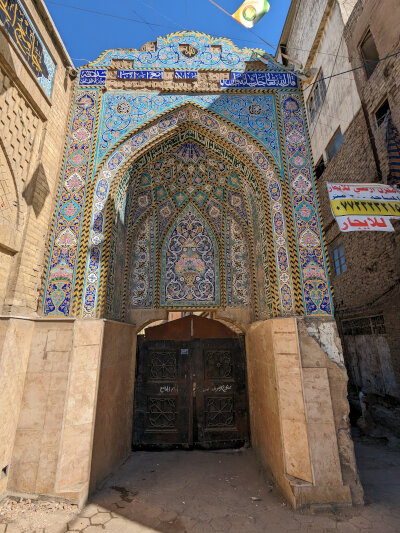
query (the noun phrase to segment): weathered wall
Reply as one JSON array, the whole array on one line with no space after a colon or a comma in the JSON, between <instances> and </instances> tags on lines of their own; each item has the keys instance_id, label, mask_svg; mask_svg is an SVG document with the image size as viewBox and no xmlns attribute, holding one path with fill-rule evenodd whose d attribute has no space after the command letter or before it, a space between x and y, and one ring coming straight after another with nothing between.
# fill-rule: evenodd
<instances>
[{"instance_id":1,"label":"weathered wall","mask_svg":"<svg viewBox=\"0 0 400 533\"><path fill-rule=\"evenodd\" d=\"M345 24L354 7L356 0L327 1L305 0L301 2L293 2L281 39L281 44L286 45L287 55L297 60L307 68L314 68L319 72L321 68L324 77L329 77L340 72L351 70L346 44L343 35ZM313 154L316 163L325 154L325 150L336 130L340 127L342 132L346 131L354 116L360 108L360 102L353 74L349 73L344 77L332 78L324 81L328 89L324 102L313 121L309 123ZM304 84L304 96L306 103L315 87L313 84L309 85Z\"/></svg>"},{"instance_id":2,"label":"weathered wall","mask_svg":"<svg viewBox=\"0 0 400 533\"><path fill-rule=\"evenodd\" d=\"M339 487L343 483L346 488L350 487L353 504L363 504L363 491L359 478L350 430L349 413L349 404L347 398L347 374L344 364L341 344L335 322L331 322L303 319L297 319L299 342L303 372L308 424L310 439L312 460L316 486L321 485L327 487Z\"/></svg>"},{"instance_id":3,"label":"weathered wall","mask_svg":"<svg viewBox=\"0 0 400 533\"><path fill-rule=\"evenodd\" d=\"M8 480L6 475L1 473L5 469L11 464L12 453L14 444L16 430L21 407L26 372L30 351L32 335L34 326L32 322L26 320L6 319L0 319L0 435L0 495L6 487Z\"/></svg>"},{"instance_id":4,"label":"weathered wall","mask_svg":"<svg viewBox=\"0 0 400 533\"><path fill-rule=\"evenodd\" d=\"M400 3L396 0L387 0L383 2L376 0L359 0L346 26L344 34L353 68L362 64L362 57L360 52L359 45L368 29L371 31L380 59L396 53L400 50L400 39L398 29L400 22ZM355 74L362 101L365 105L371 125L373 138L376 144L378 157L383 179L388 176L388 161L386 148L384 126L377 127L374 114L384 99L388 99L394 124L400 129L400 87L398 81L400 74L400 56L397 55L377 64L373 74L368 78L364 69L358 70Z\"/></svg>"},{"instance_id":5,"label":"weathered wall","mask_svg":"<svg viewBox=\"0 0 400 533\"><path fill-rule=\"evenodd\" d=\"M321 22L328 5L332 3L327 0L307 0L300 2L296 0L292 2L291 11L293 12L289 14L282 37L283 41L287 48L287 55L298 60L304 65L307 63L309 53L318 34Z\"/></svg>"},{"instance_id":6,"label":"weathered wall","mask_svg":"<svg viewBox=\"0 0 400 533\"><path fill-rule=\"evenodd\" d=\"M285 462L283 452L282 432L280 416L279 401L276 387L277 375L275 366L273 342L273 326L272 321L254 323L249 328L246 335L246 346L248 377L248 388L252 446L256 451L264 467L270 469L280 488L291 504L295 507L295 502L289 481L285 475Z\"/></svg>"},{"instance_id":7,"label":"weathered wall","mask_svg":"<svg viewBox=\"0 0 400 533\"><path fill-rule=\"evenodd\" d=\"M346 394L347 375L342 362L342 352L334 321L315 325L315 320L308 320L311 335L302 321L294 319L277 319L253 324L248 330L246 339L252 443L265 467L270 469L282 491L295 508L314 503L335 502L362 503L362 491L359 482L348 422L348 405ZM320 347L326 345L329 355Z\"/></svg>"},{"instance_id":8,"label":"weathered wall","mask_svg":"<svg viewBox=\"0 0 400 533\"><path fill-rule=\"evenodd\" d=\"M58 449L61 436L71 360L73 333L73 321L53 322L37 322L29 321L33 331L32 342L29 347L29 359L24 386L21 410L16 420L17 426L14 449L10 471L9 487L28 492L50 493L53 488L58 458Z\"/></svg>"},{"instance_id":9,"label":"weathered wall","mask_svg":"<svg viewBox=\"0 0 400 533\"><path fill-rule=\"evenodd\" d=\"M30 322L34 328L27 371L9 475L8 488L19 491L52 495L68 498L79 503L87 496L90 472L91 458L104 321L63 321L50 319Z\"/></svg>"},{"instance_id":10,"label":"weathered wall","mask_svg":"<svg viewBox=\"0 0 400 533\"><path fill-rule=\"evenodd\" d=\"M339 126L343 134L347 130L353 118L360 109L360 102L353 73L349 73L344 76L340 76L324 80L327 90L325 99L315 119L309 125L314 161L318 162L322 155L327 161L326 148ZM322 69L323 77L329 77L335 74L350 70L351 66L348 56L346 43L343 37L344 23L339 5L335 4L326 21L323 34L310 64L311 68ZM315 86L304 86L304 97L306 102Z\"/></svg>"},{"instance_id":11,"label":"weathered wall","mask_svg":"<svg viewBox=\"0 0 400 533\"><path fill-rule=\"evenodd\" d=\"M104 333L101 360L101 365L97 399L97 404L90 481L90 490L94 489L98 483L126 458L131 449L133 413L135 367L136 355L136 328L132 325L106 321L104 325Z\"/></svg>"},{"instance_id":12,"label":"weathered wall","mask_svg":"<svg viewBox=\"0 0 400 533\"><path fill-rule=\"evenodd\" d=\"M0 211L0 311L5 314L15 313L29 315L36 314L42 272L46 239L54 206L66 129L72 82L66 70L72 64L51 22L47 19L46 10L43 3L26 0L25 4L32 20L56 64L54 86L49 99L11 39L4 30L0 29L0 193L2 200Z\"/></svg>"}]
</instances>

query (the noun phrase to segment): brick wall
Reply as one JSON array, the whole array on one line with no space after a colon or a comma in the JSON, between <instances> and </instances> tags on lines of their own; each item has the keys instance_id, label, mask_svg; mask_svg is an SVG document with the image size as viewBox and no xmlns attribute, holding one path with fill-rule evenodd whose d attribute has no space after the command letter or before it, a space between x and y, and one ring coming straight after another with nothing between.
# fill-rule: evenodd
<instances>
[{"instance_id":1,"label":"brick wall","mask_svg":"<svg viewBox=\"0 0 400 533\"><path fill-rule=\"evenodd\" d=\"M368 79L364 70L357 71L356 80L363 107L357 114L344 134L344 143L327 167L317 184L321 201L321 210L329 249L339 243L343 244L347 267L347 272L336 275L331 254L332 280L335 296L336 318L369 316L383 314L385 319L386 334L397 379L400 384L400 285L400 222L393 223L396 229L395 233L369 232L340 233L331 213L326 186L326 182L368 183L385 182L388 174L388 161L386 149L384 126L378 127L375 118L375 111L384 99L388 97L394 123L400 130L400 55L378 64L373 74ZM372 0L360 0L348 21L345 31L345 35L353 67L360 66L361 58L358 46L369 27L376 37L376 44L381 58L400 50L399 34L392 30L400 25L400 6L397 0L389 0L383 3ZM387 9L392 9L390 18Z\"/></svg>"},{"instance_id":2,"label":"brick wall","mask_svg":"<svg viewBox=\"0 0 400 533\"><path fill-rule=\"evenodd\" d=\"M26 7L34 23L56 64L56 69L51 99L47 98L29 67L5 31L0 30L0 189L1 196L0 211L0 314L16 314L33 315L37 311L45 248L56 195L72 88L72 82L66 70L71 64L62 44L53 31L42 2L26 0Z\"/></svg>"}]
</instances>

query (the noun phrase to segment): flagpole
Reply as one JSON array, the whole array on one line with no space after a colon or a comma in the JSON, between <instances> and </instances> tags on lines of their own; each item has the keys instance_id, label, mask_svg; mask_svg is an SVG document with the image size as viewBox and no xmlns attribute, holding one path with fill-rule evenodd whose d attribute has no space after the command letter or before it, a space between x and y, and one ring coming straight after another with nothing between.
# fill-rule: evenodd
<instances>
[{"instance_id":1,"label":"flagpole","mask_svg":"<svg viewBox=\"0 0 400 533\"><path fill-rule=\"evenodd\" d=\"M268 46L275 50L276 47L272 45L266 41L253 30L251 28L247 28L248 30L249 31L263 42ZM241 25L244 27L242 24Z\"/></svg>"}]
</instances>

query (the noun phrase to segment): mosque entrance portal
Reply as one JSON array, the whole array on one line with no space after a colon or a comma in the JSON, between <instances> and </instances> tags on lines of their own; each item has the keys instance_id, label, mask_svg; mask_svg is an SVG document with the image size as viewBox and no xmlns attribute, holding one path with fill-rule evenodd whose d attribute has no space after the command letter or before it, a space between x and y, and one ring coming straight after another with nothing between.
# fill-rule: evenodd
<instances>
[{"instance_id":1,"label":"mosque entrance portal","mask_svg":"<svg viewBox=\"0 0 400 533\"><path fill-rule=\"evenodd\" d=\"M191 316L152 328L145 336L138 337L133 436L133 447L150 449L187 448L199 448L208 449L241 447L249 440L247 387L244 339L219 322L194 316ZM203 338L207 335L214 338Z\"/></svg>"}]
</instances>

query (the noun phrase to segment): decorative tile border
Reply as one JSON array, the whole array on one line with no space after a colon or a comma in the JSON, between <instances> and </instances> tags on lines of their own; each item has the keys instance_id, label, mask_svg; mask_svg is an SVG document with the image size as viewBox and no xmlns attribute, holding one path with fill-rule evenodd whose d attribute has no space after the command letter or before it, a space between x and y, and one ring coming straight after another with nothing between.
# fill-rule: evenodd
<instances>
[{"instance_id":1,"label":"decorative tile border","mask_svg":"<svg viewBox=\"0 0 400 533\"><path fill-rule=\"evenodd\" d=\"M97 107L99 94L97 89L76 91L63 169L59 196L51 243L47 275L45 283L43 303L44 314L50 316L68 316L71 311L71 303L75 280L76 266L78 255L89 172L89 168L96 122Z\"/></svg>"},{"instance_id":2,"label":"decorative tile border","mask_svg":"<svg viewBox=\"0 0 400 533\"><path fill-rule=\"evenodd\" d=\"M93 202L93 210L89 243L89 251L86 268L83 302L83 313L85 317L95 316L97 305L106 217L106 205L112 181L119 171L128 161L132 159L135 153L183 123L189 121L197 123L218 135L232 146L232 150L238 150L250 157L252 161L259 169L264 176L273 208L273 216L272 220L275 249L275 257L278 273L278 287L281 309L284 314L292 313L294 309L293 290L291 284L291 278L283 200L281 184L266 156L262 154L249 137L240 134L234 129L228 128L225 123L206 112L189 106L166 115L144 130L132 136L108 157L96 183Z\"/></svg>"},{"instance_id":3,"label":"decorative tile border","mask_svg":"<svg viewBox=\"0 0 400 533\"><path fill-rule=\"evenodd\" d=\"M295 88L289 91L281 87L296 79L292 74L279 72L279 66L270 57L269 72L261 73L264 81L279 80L280 88L261 94L194 94L175 94L123 91L103 93L98 89L77 89L75 96L52 238L43 302L44 313L53 316L68 316L73 313L80 313L87 318L97 316L104 304L104 242L109 242L107 203L129 164L145 154L148 149L161 151L167 139L177 133L184 138L187 124L194 139L227 160L234 163L249 180L257 179L265 216L271 225L259 228L259 237L268 240L270 260L277 272L270 275L271 292L282 314L294 314L295 308L309 316L332 315L332 301L312 169L311 156L301 93ZM195 32L182 32L158 39L156 51L115 50L106 52L88 68L80 70L80 83L96 87L104 85L108 68L113 59L133 61L133 72L145 76L147 71L174 69L176 74L192 80L199 69L234 70L231 81L253 83L259 73L240 72L254 56L254 50L238 49L228 40L211 38ZM260 201L259 196L248 204L247 211L256 217ZM72 304L73 294L83 297ZM127 198L120 198L123 203L125 210ZM295 266L293 279L291 264ZM202 206L200 196L196 201Z\"/></svg>"},{"instance_id":4,"label":"decorative tile border","mask_svg":"<svg viewBox=\"0 0 400 533\"><path fill-rule=\"evenodd\" d=\"M305 315L332 315L333 308L321 227L319 216L316 192L314 182L310 151L308 142L305 118L303 112L303 104L301 95L294 93L281 93L279 95L283 117L284 143L288 170L293 217L295 224L295 236L298 250Z\"/></svg>"},{"instance_id":5,"label":"decorative tile border","mask_svg":"<svg viewBox=\"0 0 400 533\"><path fill-rule=\"evenodd\" d=\"M255 139L263 144L273 158L278 167L282 170L282 165L278 132L275 99L274 94L252 95L228 95L224 94L206 95L183 95L140 92L115 91L104 95L98 135L94 173L110 152L112 148L133 131L152 119L185 103L191 102L209 110L243 129Z\"/></svg>"},{"instance_id":6,"label":"decorative tile border","mask_svg":"<svg viewBox=\"0 0 400 533\"><path fill-rule=\"evenodd\" d=\"M160 69L197 70L245 70L248 62L253 59L255 52L266 54L262 49L237 48L230 39L213 37L199 32L177 32L157 39L154 50L142 51L129 49L107 50L96 60L90 63L88 67L110 67L113 60L119 60L132 61L134 68L146 70ZM280 66L271 55L267 55L268 59L267 69L280 70Z\"/></svg>"}]
</instances>

